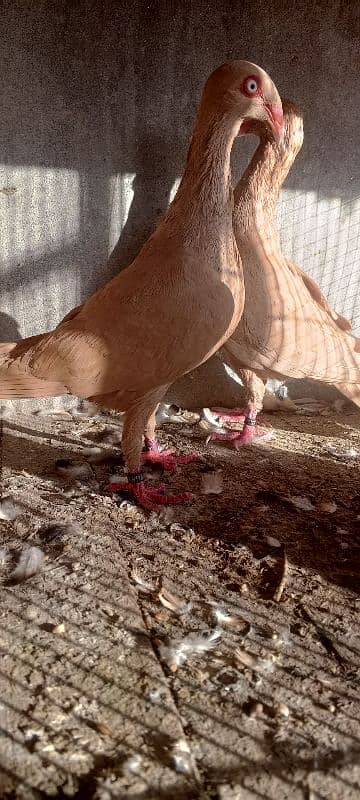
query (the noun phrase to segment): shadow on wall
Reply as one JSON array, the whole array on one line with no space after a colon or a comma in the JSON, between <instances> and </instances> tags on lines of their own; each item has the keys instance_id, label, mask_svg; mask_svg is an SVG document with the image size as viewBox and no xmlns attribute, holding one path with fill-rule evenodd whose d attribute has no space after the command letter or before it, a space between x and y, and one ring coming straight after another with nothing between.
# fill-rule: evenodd
<instances>
[{"instance_id":1,"label":"shadow on wall","mask_svg":"<svg viewBox=\"0 0 360 800\"><path fill-rule=\"evenodd\" d=\"M360 101L358 39L360 28L356 5L337 0L330 5L323 0L284 3L274 0L256 10L250 0L238 4L224 0L221 5L202 0L169 5L165 0L123 2L79 0L78 4L65 0L56 7L47 0L32 4L15 0L2 11L2 26L6 32L0 54L0 136L2 169L12 188L11 168L32 165L38 170L31 201L46 209L47 183L41 172L71 171L79 176L78 225L74 238L40 254L33 245L33 220L25 213L18 217L10 205L6 232L15 243L18 232L29 240L25 270L23 258L9 264L7 312L17 317L20 297L24 316L18 321L27 336L53 326L70 310L132 260L166 208L174 182L183 171L187 147L203 83L210 72L223 61L243 56L262 64L274 78L282 95L294 99L305 111L305 144L286 185L302 193L315 192L325 204L335 197L347 203L360 193L356 185L358 131L354 111ZM116 176L122 184L125 175L133 176L133 197L127 218L122 214L126 198L119 194L115 202L112 189ZM52 200L53 205L36 223L49 231L47 241L51 243L57 200ZM254 139L235 153L236 170L241 172ZM14 195L0 195L0 203L16 204L16 195L22 192L25 179L20 176ZM339 113L339 103L343 104L343 75L351 88L352 102ZM304 268L312 268L311 253L326 243L314 235ZM205 381L220 380L218 364L213 364ZM304 58L304 43L313 50L311 63ZM188 394L198 390L189 377ZM39 303L33 304L34 290L39 293Z\"/></svg>"},{"instance_id":2,"label":"shadow on wall","mask_svg":"<svg viewBox=\"0 0 360 800\"><path fill-rule=\"evenodd\" d=\"M15 319L9 315L3 312L0 312L0 341L5 342L14 342L22 339L22 337Z\"/></svg>"}]
</instances>

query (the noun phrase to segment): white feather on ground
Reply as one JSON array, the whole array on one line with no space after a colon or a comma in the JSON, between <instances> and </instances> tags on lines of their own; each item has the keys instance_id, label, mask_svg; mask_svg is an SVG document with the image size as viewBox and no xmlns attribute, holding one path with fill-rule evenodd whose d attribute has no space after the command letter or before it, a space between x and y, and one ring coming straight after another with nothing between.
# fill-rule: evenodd
<instances>
[{"instance_id":1,"label":"white feather on ground","mask_svg":"<svg viewBox=\"0 0 360 800\"><path fill-rule=\"evenodd\" d=\"M187 601L182 598L176 596L169 591L165 587L161 587L161 589L158 594L158 598L163 606L167 609L180 616L187 614L191 611L192 607L192 603Z\"/></svg>"},{"instance_id":2,"label":"white feather on ground","mask_svg":"<svg viewBox=\"0 0 360 800\"><path fill-rule=\"evenodd\" d=\"M56 471L61 477L73 480L88 480L94 478L94 472L89 463L72 461L68 459L59 459L55 464Z\"/></svg>"},{"instance_id":3,"label":"white feather on ground","mask_svg":"<svg viewBox=\"0 0 360 800\"><path fill-rule=\"evenodd\" d=\"M0 567L4 567L9 562L10 558L10 551L5 547L1 547L0 550Z\"/></svg>"},{"instance_id":4,"label":"white feather on ground","mask_svg":"<svg viewBox=\"0 0 360 800\"><path fill-rule=\"evenodd\" d=\"M201 492L203 495L212 494L218 494L222 493L223 489L223 481L222 474L221 470L213 470L202 474L201 480Z\"/></svg>"},{"instance_id":5,"label":"white feather on ground","mask_svg":"<svg viewBox=\"0 0 360 800\"><path fill-rule=\"evenodd\" d=\"M0 519L4 520L9 521L15 520L21 513L21 508L13 501L11 497L4 497L0 502Z\"/></svg>"},{"instance_id":6,"label":"white feather on ground","mask_svg":"<svg viewBox=\"0 0 360 800\"><path fill-rule=\"evenodd\" d=\"M177 642L171 641L166 645L161 643L159 647L159 652L161 660L166 663L170 670L174 672L190 658L200 655L214 649L218 646L222 633L220 630L216 629L207 637L194 635L192 634Z\"/></svg>"},{"instance_id":7,"label":"white feather on ground","mask_svg":"<svg viewBox=\"0 0 360 800\"><path fill-rule=\"evenodd\" d=\"M10 575L10 579L17 582L28 579L38 573L42 566L45 556L44 552L38 547L35 546L24 549L20 556L19 561L15 569Z\"/></svg>"},{"instance_id":8,"label":"white feather on ground","mask_svg":"<svg viewBox=\"0 0 360 800\"><path fill-rule=\"evenodd\" d=\"M139 573L137 569L133 567L130 574L131 579L132 579L143 593L150 594L155 594L158 590L158 584L146 582Z\"/></svg>"},{"instance_id":9,"label":"white feather on ground","mask_svg":"<svg viewBox=\"0 0 360 800\"><path fill-rule=\"evenodd\" d=\"M37 535L45 542L59 541L65 536L82 536L83 530L79 523L70 521L64 523L54 522L40 527L37 531Z\"/></svg>"}]
</instances>

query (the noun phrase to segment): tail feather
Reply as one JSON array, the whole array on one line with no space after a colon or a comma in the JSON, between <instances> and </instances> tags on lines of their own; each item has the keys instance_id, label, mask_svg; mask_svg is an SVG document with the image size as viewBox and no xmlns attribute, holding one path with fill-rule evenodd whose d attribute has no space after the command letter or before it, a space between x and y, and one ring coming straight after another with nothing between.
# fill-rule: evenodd
<instances>
[{"instance_id":1,"label":"tail feather","mask_svg":"<svg viewBox=\"0 0 360 800\"><path fill-rule=\"evenodd\" d=\"M28 398L61 396L69 393L66 387L59 382L43 380L23 372L15 366L9 367L5 367L0 366L0 399Z\"/></svg>"},{"instance_id":2,"label":"tail feather","mask_svg":"<svg viewBox=\"0 0 360 800\"><path fill-rule=\"evenodd\" d=\"M0 343L0 398L5 399L47 397L51 397L69 394L68 390L62 383L39 378L30 374L25 367L23 359L33 346L39 342L44 338L44 334L40 334L14 343Z\"/></svg>"}]
</instances>

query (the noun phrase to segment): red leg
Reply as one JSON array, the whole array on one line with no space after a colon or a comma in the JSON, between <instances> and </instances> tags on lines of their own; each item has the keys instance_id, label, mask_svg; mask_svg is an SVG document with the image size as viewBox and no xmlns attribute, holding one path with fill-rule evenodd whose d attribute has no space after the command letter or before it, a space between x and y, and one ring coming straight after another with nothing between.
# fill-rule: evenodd
<instances>
[{"instance_id":1,"label":"red leg","mask_svg":"<svg viewBox=\"0 0 360 800\"><path fill-rule=\"evenodd\" d=\"M193 495L189 492L185 492L175 495L167 495L163 493L163 487L159 486L155 488L149 488L145 486L142 473L138 472L129 473L127 483L118 483L110 484L109 489L113 492L125 492L129 494L136 500L137 504L147 510L155 510L165 505L176 505L191 502Z\"/></svg>"},{"instance_id":2,"label":"red leg","mask_svg":"<svg viewBox=\"0 0 360 800\"><path fill-rule=\"evenodd\" d=\"M228 431L223 434L212 433L210 437L211 440L223 440L232 441L235 449L239 449L240 447L261 441L267 441L272 438L272 430L264 432L256 425L257 413L248 409L246 412L246 416L244 422L243 430L239 433L239 431Z\"/></svg>"},{"instance_id":3,"label":"red leg","mask_svg":"<svg viewBox=\"0 0 360 800\"><path fill-rule=\"evenodd\" d=\"M213 413L222 421L227 422L225 421L238 422L244 422L246 411L246 409L239 409L227 410L219 408L212 408L211 411Z\"/></svg>"},{"instance_id":4,"label":"red leg","mask_svg":"<svg viewBox=\"0 0 360 800\"><path fill-rule=\"evenodd\" d=\"M195 453L184 455L177 455L168 450L160 451L157 443L155 439L151 439L145 436L145 448L141 456L142 462L153 464L157 464L161 466L166 470L174 473L178 464L185 464L202 460L201 455Z\"/></svg>"},{"instance_id":5,"label":"red leg","mask_svg":"<svg viewBox=\"0 0 360 800\"><path fill-rule=\"evenodd\" d=\"M240 422L244 423L246 417L248 413L248 409L237 409L224 411L224 410L218 408L214 408L210 410L222 421L227 422ZM262 426L268 427L268 424L263 418L259 417L257 421Z\"/></svg>"}]
</instances>

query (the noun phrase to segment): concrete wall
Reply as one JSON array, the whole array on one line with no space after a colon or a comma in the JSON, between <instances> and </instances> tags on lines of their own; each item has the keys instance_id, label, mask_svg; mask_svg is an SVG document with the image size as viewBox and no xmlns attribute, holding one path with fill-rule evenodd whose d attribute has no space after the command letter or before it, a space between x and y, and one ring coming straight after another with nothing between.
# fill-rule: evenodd
<instances>
[{"instance_id":1,"label":"concrete wall","mask_svg":"<svg viewBox=\"0 0 360 800\"><path fill-rule=\"evenodd\" d=\"M295 259L317 279L333 305L352 319L355 330L360 331L359 262L360 202L359 153L360 101L360 5L342 0L237 1L197 2L88 0L2 0L0 24L0 225L1 291L0 340L11 340L49 329L115 271L130 262L166 206L183 167L188 142L203 82L212 69L226 60L243 56L264 66L276 82L282 95L295 100L305 111L305 143L283 191L278 213L284 252ZM217 359L172 389L171 396L181 403L233 402L237 394ZM233 154L236 171L240 172L256 140L251 139Z\"/></svg>"}]
</instances>

